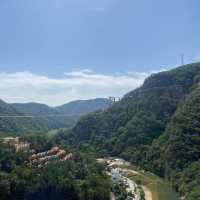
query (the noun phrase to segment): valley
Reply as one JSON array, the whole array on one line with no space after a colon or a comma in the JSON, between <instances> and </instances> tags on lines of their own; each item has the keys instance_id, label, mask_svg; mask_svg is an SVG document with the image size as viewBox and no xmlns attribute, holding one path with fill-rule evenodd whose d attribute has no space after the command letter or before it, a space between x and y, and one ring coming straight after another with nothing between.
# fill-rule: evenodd
<instances>
[{"instance_id":1,"label":"valley","mask_svg":"<svg viewBox=\"0 0 200 200\"><path fill-rule=\"evenodd\" d=\"M194 63L166 71L154 74L147 78L142 86L128 93L119 101L111 104L107 99L99 99L77 102L57 108L51 108L45 105L39 105L34 103L26 104L8 104L0 100L0 199L5 200L31 200L40 199L45 200L64 199L75 200L179 200L200 200L200 130L200 89L199 85L200 77L200 63ZM76 119L66 118L66 114L70 116L76 114Z\"/></svg>"},{"instance_id":2,"label":"valley","mask_svg":"<svg viewBox=\"0 0 200 200\"><path fill-rule=\"evenodd\" d=\"M120 102L116 103L111 107L104 111L91 114L81 118L72 130L72 134L68 137L72 146L88 152L94 152L105 156L109 155L119 157L129 161L134 165L140 168L155 174L171 183L174 190L178 192L182 199L193 200L200 199L200 190L199 186L200 168L200 133L199 129L200 125L200 113L198 108L200 107L200 89L199 85L200 69L200 63L193 63L187 65L181 66L171 70L154 74L147 78L142 86L130 92L123 97ZM164 191L160 191L162 198L166 196ZM152 187L157 188L156 184L152 184ZM160 184L165 188L165 185Z\"/></svg>"},{"instance_id":3,"label":"valley","mask_svg":"<svg viewBox=\"0 0 200 200\"><path fill-rule=\"evenodd\" d=\"M0 200L200 200L200 38L200 0L37 0L0 0Z\"/></svg>"},{"instance_id":4,"label":"valley","mask_svg":"<svg viewBox=\"0 0 200 200\"><path fill-rule=\"evenodd\" d=\"M46 132L53 129L66 128L72 128L81 117L91 112L108 108L111 104L110 100L105 98L96 98L98 99L82 100L75 101L59 106L55 107L51 107L44 104L36 103L10 103L12 104L7 103L0 99L0 134L3 134L5 132L8 134L24 134L32 132L30 131L39 132Z\"/></svg>"}]
</instances>

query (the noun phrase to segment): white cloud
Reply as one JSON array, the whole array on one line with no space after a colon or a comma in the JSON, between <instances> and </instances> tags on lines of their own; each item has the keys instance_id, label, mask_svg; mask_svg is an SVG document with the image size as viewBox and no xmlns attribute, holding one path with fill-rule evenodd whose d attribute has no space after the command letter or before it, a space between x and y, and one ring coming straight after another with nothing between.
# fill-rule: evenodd
<instances>
[{"instance_id":1,"label":"white cloud","mask_svg":"<svg viewBox=\"0 0 200 200\"><path fill-rule=\"evenodd\" d=\"M148 73L132 72L127 73L123 74L109 75L101 74L96 73L88 69L83 70L79 70L65 73L65 77L61 79L55 78L50 78L46 76L39 75L28 72L24 72L10 73L0 72L0 78L1 82L0 87L0 98L8 102L37 102L44 103L50 105L60 105L67 102L74 100L81 99L87 99L100 97L117 96L122 96L129 91L134 89L142 84L145 78L149 75Z\"/></svg>"}]
</instances>

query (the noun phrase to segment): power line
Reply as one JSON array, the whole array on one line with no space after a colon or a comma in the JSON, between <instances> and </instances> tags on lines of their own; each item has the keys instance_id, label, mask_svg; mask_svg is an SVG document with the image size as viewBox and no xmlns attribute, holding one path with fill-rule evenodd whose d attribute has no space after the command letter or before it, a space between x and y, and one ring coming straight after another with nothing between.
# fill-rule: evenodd
<instances>
[{"instance_id":1,"label":"power line","mask_svg":"<svg viewBox=\"0 0 200 200\"><path fill-rule=\"evenodd\" d=\"M68 114L63 115L65 114L61 115L0 115L0 118L42 118L57 117L70 117L81 116L85 114L74 114L68 115L70 114L66 115Z\"/></svg>"}]
</instances>

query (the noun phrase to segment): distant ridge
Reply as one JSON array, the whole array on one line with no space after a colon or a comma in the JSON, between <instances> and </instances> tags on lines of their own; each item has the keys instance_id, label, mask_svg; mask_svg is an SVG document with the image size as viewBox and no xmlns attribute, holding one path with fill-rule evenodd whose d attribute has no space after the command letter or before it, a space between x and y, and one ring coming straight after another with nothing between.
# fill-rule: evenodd
<instances>
[{"instance_id":1,"label":"distant ridge","mask_svg":"<svg viewBox=\"0 0 200 200\"><path fill-rule=\"evenodd\" d=\"M55 107L51 107L44 104L34 103L35 102L27 103L15 103L9 104L1 100L0 101L0 133L16 133L20 134L28 131L46 131L52 129L62 128L67 127L72 127L81 116L100 109L104 109L108 108L111 104L109 100L102 98L97 98L99 99L82 100L70 102L61 106ZM5 116L17 116L15 117L7 117ZM22 117L26 115L28 117Z\"/></svg>"}]
</instances>

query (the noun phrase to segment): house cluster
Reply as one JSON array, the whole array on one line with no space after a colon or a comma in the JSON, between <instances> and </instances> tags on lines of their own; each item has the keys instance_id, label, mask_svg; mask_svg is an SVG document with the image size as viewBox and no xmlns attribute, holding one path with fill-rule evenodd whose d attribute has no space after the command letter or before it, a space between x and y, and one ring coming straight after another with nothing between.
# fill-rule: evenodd
<instances>
[{"instance_id":1,"label":"house cluster","mask_svg":"<svg viewBox=\"0 0 200 200\"><path fill-rule=\"evenodd\" d=\"M24 138L20 137L6 137L3 139L3 143L8 144L12 147L14 147L15 151L17 152L21 151L26 152L30 151L30 143L27 142Z\"/></svg>"},{"instance_id":2,"label":"house cluster","mask_svg":"<svg viewBox=\"0 0 200 200\"><path fill-rule=\"evenodd\" d=\"M43 167L47 165L51 162L55 161L56 162L61 162L66 161L72 159L73 154L72 153L68 153L64 150L59 148L60 147L54 147L48 151L43 152L35 154L32 155L29 160L28 165L29 166L34 166L39 168Z\"/></svg>"}]
</instances>

